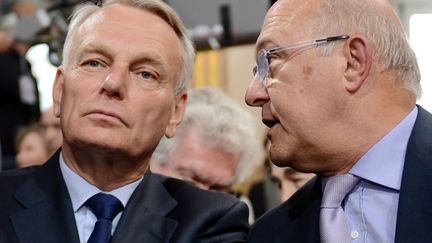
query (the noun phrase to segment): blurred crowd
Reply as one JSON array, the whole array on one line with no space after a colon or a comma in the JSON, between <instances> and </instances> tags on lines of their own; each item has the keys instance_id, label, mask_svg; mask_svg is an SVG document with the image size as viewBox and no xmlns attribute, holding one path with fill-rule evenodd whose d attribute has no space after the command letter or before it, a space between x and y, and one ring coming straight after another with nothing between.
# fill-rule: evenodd
<instances>
[{"instance_id":1,"label":"blurred crowd","mask_svg":"<svg viewBox=\"0 0 432 243\"><path fill-rule=\"evenodd\" d=\"M54 116L52 108L50 108L43 112L41 118L40 122L21 127L16 134L14 143L15 153L15 167L19 168L36 165L40 165L47 161L50 156L54 154L55 151L61 147L62 141L62 135L60 127L60 119Z\"/></svg>"},{"instance_id":2,"label":"blurred crowd","mask_svg":"<svg viewBox=\"0 0 432 243\"><path fill-rule=\"evenodd\" d=\"M262 144L256 135L257 125L251 114L236 101L228 96L219 89L203 87L189 90L185 114L176 136L169 138L163 137L152 157L150 167L153 172L158 173L188 181L196 186L206 190L218 191L234 194L249 206L249 222L251 223L265 212L289 198L298 189L314 175L301 173L289 168L279 168L270 162L266 153L269 144L266 138Z\"/></svg>"}]
</instances>

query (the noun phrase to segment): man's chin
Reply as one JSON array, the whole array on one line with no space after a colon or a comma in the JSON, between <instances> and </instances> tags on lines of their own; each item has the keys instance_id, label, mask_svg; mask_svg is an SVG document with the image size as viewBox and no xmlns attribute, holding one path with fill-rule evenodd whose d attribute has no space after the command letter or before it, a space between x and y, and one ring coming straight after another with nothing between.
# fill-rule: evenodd
<instances>
[{"instance_id":1,"label":"man's chin","mask_svg":"<svg viewBox=\"0 0 432 243\"><path fill-rule=\"evenodd\" d=\"M110 154L122 154L126 153L127 150L122 146L112 139L111 140L99 139L94 138L92 139L85 139L75 140L70 143L72 144L71 148L75 148L79 150L90 150L94 152Z\"/></svg>"},{"instance_id":2,"label":"man's chin","mask_svg":"<svg viewBox=\"0 0 432 243\"><path fill-rule=\"evenodd\" d=\"M280 154L276 152L271 152L270 150L269 157L272 163L278 167L284 168L285 167L289 167L295 169L293 170L301 171L302 169L302 162L295 159L293 155L289 154Z\"/></svg>"}]
</instances>

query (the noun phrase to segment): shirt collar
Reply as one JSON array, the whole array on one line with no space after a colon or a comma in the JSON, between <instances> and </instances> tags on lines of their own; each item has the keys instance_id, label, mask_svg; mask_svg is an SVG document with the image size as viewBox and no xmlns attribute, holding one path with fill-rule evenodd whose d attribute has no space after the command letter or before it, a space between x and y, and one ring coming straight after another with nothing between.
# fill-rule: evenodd
<instances>
[{"instance_id":1,"label":"shirt collar","mask_svg":"<svg viewBox=\"0 0 432 243\"><path fill-rule=\"evenodd\" d=\"M364 179L396 190L400 190L402 175L408 141L416 119L418 111L416 106L399 124L388 133L364 155L353 167L350 172L352 174Z\"/></svg>"},{"instance_id":2,"label":"shirt collar","mask_svg":"<svg viewBox=\"0 0 432 243\"><path fill-rule=\"evenodd\" d=\"M88 182L69 168L66 164L63 158L62 153L60 153L60 166L61 172L65 181L71 200L74 212L77 212L84 203L92 196L98 193L102 192L113 195L119 199L125 207L132 194L135 190L139 183L142 181L143 177L131 183L124 186L108 192L102 191L98 188Z\"/></svg>"}]
</instances>

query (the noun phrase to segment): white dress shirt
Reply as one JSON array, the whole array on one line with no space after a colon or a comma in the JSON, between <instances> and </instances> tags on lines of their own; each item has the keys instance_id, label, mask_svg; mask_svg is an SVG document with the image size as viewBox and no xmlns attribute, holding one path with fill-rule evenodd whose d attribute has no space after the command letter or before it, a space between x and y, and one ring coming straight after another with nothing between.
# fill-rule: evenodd
<instances>
[{"instance_id":1,"label":"white dress shirt","mask_svg":"<svg viewBox=\"0 0 432 243\"><path fill-rule=\"evenodd\" d=\"M108 192L102 191L82 178L68 167L65 162L61 152L60 155L60 168L70 196L80 240L81 243L86 243L92 232L97 219L96 217L88 207L83 205L89 198L96 194L101 192L113 195L119 199L123 205L125 207L132 194L143 178L143 177L136 181L117 189ZM115 230L122 213L121 211L113 220L112 225L112 235Z\"/></svg>"},{"instance_id":2,"label":"white dress shirt","mask_svg":"<svg viewBox=\"0 0 432 243\"><path fill-rule=\"evenodd\" d=\"M411 113L387 134L364 155L354 166L349 173L359 177L360 181L346 199L344 209L350 223L352 242L359 243L375 243L394 242L395 238L396 220L402 175L408 141L412 131L417 116L418 110L416 106Z\"/></svg>"}]
</instances>

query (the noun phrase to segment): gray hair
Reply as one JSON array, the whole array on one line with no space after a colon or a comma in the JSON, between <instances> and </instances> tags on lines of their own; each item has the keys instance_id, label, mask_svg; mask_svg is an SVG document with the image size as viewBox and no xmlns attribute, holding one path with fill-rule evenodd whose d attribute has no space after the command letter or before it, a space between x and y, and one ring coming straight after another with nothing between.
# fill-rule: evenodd
<instances>
[{"instance_id":1,"label":"gray hair","mask_svg":"<svg viewBox=\"0 0 432 243\"><path fill-rule=\"evenodd\" d=\"M234 183L242 182L253 174L263 161L264 150L257 137L255 121L249 112L242 108L239 103L226 95L220 90L212 88L196 88L189 91L188 101L186 107L185 116L176 134L173 138L163 138L153 154L152 162L162 164L167 163L174 155L173 153L181 142L186 133L191 129L201 129L206 133L202 136L205 143L203 146L210 146L219 148L226 152L240 157L233 180Z\"/></svg>"},{"instance_id":2,"label":"gray hair","mask_svg":"<svg viewBox=\"0 0 432 243\"><path fill-rule=\"evenodd\" d=\"M116 3L148 11L160 17L169 24L176 33L181 42L183 48L182 55L182 67L180 72L177 77L176 88L176 93L187 90L190 85L192 78L194 65L195 51L193 44L190 38L188 37L186 28L176 12L169 6L161 0L106 0L101 7L93 4L85 4L79 7L72 16L71 21L64 45L63 54L63 65L68 65L71 51L72 39L79 26L94 13L105 6L111 5Z\"/></svg>"},{"instance_id":3,"label":"gray hair","mask_svg":"<svg viewBox=\"0 0 432 243\"><path fill-rule=\"evenodd\" d=\"M415 54L409 44L403 29L401 23L390 19L389 15L381 13L380 9L376 4L372 4L369 0L364 1L356 0L323 0L317 14L317 31L320 33L325 33L329 35L352 34L361 34L368 38L373 48L373 59L381 64L381 72L392 70L396 70L396 80L402 82L403 86L418 98L420 98L422 92L420 84L421 77ZM331 51L333 45L324 46L325 53ZM393 16L397 16L395 12Z\"/></svg>"}]
</instances>

